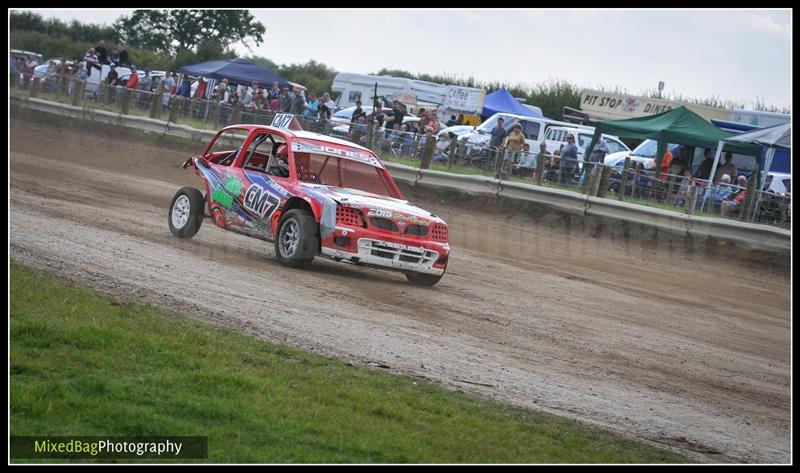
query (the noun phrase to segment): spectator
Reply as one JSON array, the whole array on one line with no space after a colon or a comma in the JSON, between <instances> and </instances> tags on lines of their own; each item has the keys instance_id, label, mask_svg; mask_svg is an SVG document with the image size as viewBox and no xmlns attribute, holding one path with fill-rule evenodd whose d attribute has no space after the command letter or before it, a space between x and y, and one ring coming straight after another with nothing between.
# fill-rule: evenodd
<instances>
[{"instance_id":1,"label":"spectator","mask_svg":"<svg viewBox=\"0 0 800 473\"><path fill-rule=\"evenodd\" d=\"M677 206L683 206L688 196L688 192L690 187L694 181L692 177L691 171L687 168L683 168L679 179L680 183L673 199L673 204Z\"/></svg>"},{"instance_id":2,"label":"spectator","mask_svg":"<svg viewBox=\"0 0 800 473\"><path fill-rule=\"evenodd\" d=\"M571 182L578 169L577 147L575 144L575 138L571 133L566 136L567 142L561 150L559 166L560 176L559 182L563 184L567 184Z\"/></svg>"},{"instance_id":3,"label":"spectator","mask_svg":"<svg viewBox=\"0 0 800 473\"><path fill-rule=\"evenodd\" d=\"M258 110L267 110L270 108L268 100L268 95L267 91L262 88L259 88L255 96L254 101L254 107ZM277 97L275 100L277 101Z\"/></svg>"},{"instance_id":4,"label":"spectator","mask_svg":"<svg viewBox=\"0 0 800 473\"><path fill-rule=\"evenodd\" d=\"M336 106L335 102L331 98L329 92L323 92L322 102L320 106L320 114L322 119L326 120L330 120L331 115L335 110Z\"/></svg>"},{"instance_id":5,"label":"spectator","mask_svg":"<svg viewBox=\"0 0 800 473\"><path fill-rule=\"evenodd\" d=\"M115 65L119 65L120 56L119 53L119 47L115 46L112 51L110 55L109 60L110 64Z\"/></svg>"},{"instance_id":6,"label":"spectator","mask_svg":"<svg viewBox=\"0 0 800 473\"><path fill-rule=\"evenodd\" d=\"M212 94L211 99L220 103L225 103L229 101L228 84L228 79L224 78L217 86Z\"/></svg>"},{"instance_id":7,"label":"spectator","mask_svg":"<svg viewBox=\"0 0 800 473\"><path fill-rule=\"evenodd\" d=\"M714 159L709 148L704 149L704 159L698 168L695 174L695 178L701 180L709 180L710 174L713 164Z\"/></svg>"},{"instance_id":8,"label":"spectator","mask_svg":"<svg viewBox=\"0 0 800 473\"><path fill-rule=\"evenodd\" d=\"M119 49L119 64L123 66L127 66L130 64L129 59L129 57L126 45L123 44Z\"/></svg>"},{"instance_id":9,"label":"spectator","mask_svg":"<svg viewBox=\"0 0 800 473\"><path fill-rule=\"evenodd\" d=\"M747 178L744 176L738 176L737 181L737 187L728 198L721 202L721 216L730 216L739 213L743 205L747 192Z\"/></svg>"},{"instance_id":10,"label":"spectator","mask_svg":"<svg viewBox=\"0 0 800 473\"><path fill-rule=\"evenodd\" d=\"M108 85L113 86L117 85L118 78L118 74L116 70L116 65L112 64L109 72L106 78L106 83L107 81Z\"/></svg>"},{"instance_id":11,"label":"spectator","mask_svg":"<svg viewBox=\"0 0 800 473\"><path fill-rule=\"evenodd\" d=\"M378 106L374 109L372 116L372 118L374 122L374 126L379 128L383 125L385 118L385 114L384 114L380 105L376 105Z\"/></svg>"},{"instance_id":12,"label":"spectator","mask_svg":"<svg viewBox=\"0 0 800 473\"><path fill-rule=\"evenodd\" d=\"M733 191L733 190L730 184L731 182L731 178L729 174L724 174L719 178L719 183L715 186L712 198L713 210L719 210L723 201L729 199Z\"/></svg>"},{"instance_id":13,"label":"spectator","mask_svg":"<svg viewBox=\"0 0 800 473\"><path fill-rule=\"evenodd\" d=\"M134 89L134 90L138 88L139 82L139 77L135 66L131 65L131 75L127 82L125 87L127 88Z\"/></svg>"},{"instance_id":14,"label":"spectator","mask_svg":"<svg viewBox=\"0 0 800 473\"><path fill-rule=\"evenodd\" d=\"M273 98L269 100L269 103L270 111L275 113L279 112L280 108L280 102L279 98Z\"/></svg>"},{"instance_id":15,"label":"spectator","mask_svg":"<svg viewBox=\"0 0 800 473\"><path fill-rule=\"evenodd\" d=\"M725 161L724 164L717 169L715 175L715 181L719 181L722 175L726 174L730 177L737 176L738 171L736 167L732 162L733 156L731 152L726 152L724 157Z\"/></svg>"},{"instance_id":16,"label":"spectator","mask_svg":"<svg viewBox=\"0 0 800 473\"><path fill-rule=\"evenodd\" d=\"M402 125L403 119L405 115L402 104L397 100L393 100L393 106L390 113L386 116L385 120L387 129L395 129L399 130L400 126Z\"/></svg>"},{"instance_id":17,"label":"spectator","mask_svg":"<svg viewBox=\"0 0 800 473\"><path fill-rule=\"evenodd\" d=\"M649 198L651 193L652 187L652 183L650 178L645 171L644 164L640 162L635 163L634 179L637 190L637 197Z\"/></svg>"},{"instance_id":18,"label":"spectator","mask_svg":"<svg viewBox=\"0 0 800 473\"><path fill-rule=\"evenodd\" d=\"M150 70L147 66L144 69L144 74L139 80L139 89L148 92L152 91L152 78L150 74Z\"/></svg>"},{"instance_id":19,"label":"spectator","mask_svg":"<svg viewBox=\"0 0 800 473\"><path fill-rule=\"evenodd\" d=\"M306 108L306 100L304 96L303 90L296 87L294 89L294 96L292 100L292 104L291 113L295 115L302 115Z\"/></svg>"},{"instance_id":20,"label":"spectator","mask_svg":"<svg viewBox=\"0 0 800 473\"><path fill-rule=\"evenodd\" d=\"M454 144L454 139L456 135L451 132L441 135L437 142L436 147L433 158L436 162L447 163L451 148Z\"/></svg>"},{"instance_id":21,"label":"spectator","mask_svg":"<svg viewBox=\"0 0 800 473\"><path fill-rule=\"evenodd\" d=\"M291 112L292 104L293 103L291 95L289 94L289 90L287 86L284 86L279 97L279 108L280 112L289 113Z\"/></svg>"},{"instance_id":22,"label":"spectator","mask_svg":"<svg viewBox=\"0 0 800 473\"><path fill-rule=\"evenodd\" d=\"M663 181L666 177L667 172L668 174L669 167L673 158L671 151L667 148L664 154L661 165L661 171L659 174L659 179Z\"/></svg>"},{"instance_id":23,"label":"spectator","mask_svg":"<svg viewBox=\"0 0 800 473\"><path fill-rule=\"evenodd\" d=\"M274 99L278 99L281 94L280 88L278 83L276 80L272 85L271 89L269 90L267 94L267 98L270 102ZM272 111L276 111L278 110L274 110Z\"/></svg>"},{"instance_id":24,"label":"spectator","mask_svg":"<svg viewBox=\"0 0 800 473\"><path fill-rule=\"evenodd\" d=\"M108 57L108 52L105 40L101 40L98 46L93 49L97 55L97 62L102 65L103 64L109 64Z\"/></svg>"},{"instance_id":25,"label":"spectator","mask_svg":"<svg viewBox=\"0 0 800 473\"><path fill-rule=\"evenodd\" d=\"M95 68L99 71L103 70L99 63L99 59L96 53L95 49L89 49L84 57L84 61L86 62L88 75L91 75L91 69Z\"/></svg>"},{"instance_id":26,"label":"spectator","mask_svg":"<svg viewBox=\"0 0 800 473\"><path fill-rule=\"evenodd\" d=\"M513 167L513 175L524 175L533 176L537 166L537 159L544 159L546 152L546 144L543 140L540 144L540 152L538 156L530 152L530 146L527 142L523 144L520 162Z\"/></svg>"},{"instance_id":27,"label":"spectator","mask_svg":"<svg viewBox=\"0 0 800 473\"><path fill-rule=\"evenodd\" d=\"M433 128L435 134L441 130L441 126L437 118L434 110L430 108L427 113L428 120L426 124L426 128L429 127Z\"/></svg>"},{"instance_id":28,"label":"spectator","mask_svg":"<svg viewBox=\"0 0 800 473\"><path fill-rule=\"evenodd\" d=\"M516 163L518 159L518 155L521 151L526 139L522 131L522 126L519 122L512 126L512 128L506 139L506 150L503 154L503 160L497 173L496 177L503 180L507 180L513 170L513 167Z\"/></svg>"},{"instance_id":29,"label":"spectator","mask_svg":"<svg viewBox=\"0 0 800 473\"><path fill-rule=\"evenodd\" d=\"M193 94L193 97L199 99L205 99L208 83L201 75L198 79L197 86Z\"/></svg>"},{"instance_id":30,"label":"spectator","mask_svg":"<svg viewBox=\"0 0 800 473\"><path fill-rule=\"evenodd\" d=\"M490 162L494 165L499 152L499 148L503 147L508 133L504 127L504 118L498 117L496 126L491 130L489 142L490 152Z\"/></svg>"},{"instance_id":31,"label":"spectator","mask_svg":"<svg viewBox=\"0 0 800 473\"><path fill-rule=\"evenodd\" d=\"M305 109L303 113L303 117L310 120L317 120L319 117L319 102L314 94L309 94L309 98L306 104Z\"/></svg>"},{"instance_id":32,"label":"spectator","mask_svg":"<svg viewBox=\"0 0 800 473\"><path fill-rule=\"evenodd\" d=\"M244 85L240 85L239 88L240 101L243 106L249 108L255 108L254 98L254 94L259 89L256 87L248 87ZM254 84L258 84L255 81Z\"/></svg>"},{"instance_id":33,"label":"spectator","mask_svg":"<svg viewBox=\"0 0 800 473\"><path fill-rule=\"evenodd\" d=\"M358 118L362 116L366 119L367 115L365 111L364 111L362 107L362 103L359 99L356 102L356 108L353 113L351 117L351 123L355 123L358 119Z\"/></svg>"},{"instance_id":34,"label":"spectator","mask_svg":"<svg viewBox=\"0 0 800 473\"><path fill-rule=\"evenodd\" d=\"M178 96L186 97L187 98L191 97L191 85L190 81L188 77L184 76L177 93Z\"/></svg>"}]
</instances>

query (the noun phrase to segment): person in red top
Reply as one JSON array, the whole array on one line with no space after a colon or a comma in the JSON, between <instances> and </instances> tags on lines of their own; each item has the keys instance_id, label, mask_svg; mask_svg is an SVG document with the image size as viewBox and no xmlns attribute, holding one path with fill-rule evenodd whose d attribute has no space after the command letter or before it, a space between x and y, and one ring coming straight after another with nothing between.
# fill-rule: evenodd
<instances>
[{"instance_id":1,"label":"person in red top","mask_svg":"<svg viewBox=\"0 0 800 473\"><path fill-rule=\"evenodd\" d=\"M672 153L667 149L664 154L661 165L661 170L659 174L659 179L664 180L669 168L669 166L673 158Z\"/></svg>"},{"instance_id":2,"label":"person in red top","mask_svg":"<svg viewBox=\"0 0 800 473\"><path fill-rule=\"evenodd\" d=\"M135 90L138 88L139 80L138 74L135 66L131 66L131 75L129 79L126 84L126 88L134 89Z\"/></svg>"}]
</instances>

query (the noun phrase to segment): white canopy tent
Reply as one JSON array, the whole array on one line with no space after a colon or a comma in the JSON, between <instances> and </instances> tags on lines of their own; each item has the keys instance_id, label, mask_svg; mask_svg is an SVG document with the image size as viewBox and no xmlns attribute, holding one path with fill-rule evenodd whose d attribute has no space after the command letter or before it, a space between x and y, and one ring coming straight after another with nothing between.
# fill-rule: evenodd
<instances>
[{"instance_id":1,"label":"white canopy tent","mask_svg":"<svg viewBox=\"0 0 800 473\"><path fill-rule=\"evenodd\" d=\"M787 123L754 130L729 137L719 141L719 143L710 175L712 180L722 151L723 141L732 142L758 144L768 148L758 188L759 191L763 189L765 181L772 163L776 148L783 148L787 149L791 148L791 123ZM761 199L760 193L756 206L757 206Z\"/></svg>"}]
</instances>

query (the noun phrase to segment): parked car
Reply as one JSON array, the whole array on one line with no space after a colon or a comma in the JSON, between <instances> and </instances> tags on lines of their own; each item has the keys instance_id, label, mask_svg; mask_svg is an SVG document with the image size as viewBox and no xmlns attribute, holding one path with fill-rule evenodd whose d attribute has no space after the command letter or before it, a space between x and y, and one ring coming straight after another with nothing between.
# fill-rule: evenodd
<instances>
[{"instance_id":1,"label":"parked car","mask_svg":"<svg viewBox=\"0 0 800 473\"><path fill-rule=\"evenodd\" d=\"M164 77L166 73L165 71L151 71L150 74L152 81L150 91L155 90L158 86L160 82ZM128 71L118 75L118 84L124 87L127 83L131 76L131 72ZM140 80L145 74L143 70L137 70L137 74Z\"/></svg>"},{"instance_id":2,"label":"parked car","mask_svg":"<svg viewBox=\"0 0 800 473\"><path fill-rule=\"evenodd\" d=\"M552 126L547 129L545 137L546 149L548 154L552 154L559 149L562 145L566 144L566 136L571 134L576 138L575 143L578 149L578 159L583 160L585 148L590 144L594 133L594 128L584 128L561 126ZM608 148L608 154L622 152L631 152L630 148L615 136L602 134Z\"/></svg>"},{"instance_id":3,"label":"parked car","mask_svg":"<svg viewBox=\"0 0 800 473\"><path fill-rule=\"evenodd\" d=\"M457 125L444 128L437 133L437 138L448 134L452 132L458 137L463 136L474 131L475 127L470 125Z\"/></svg>"},{"instance_id":4,"label":"parked car","mask_svg":"<svg viewBox=\"0 0 800 473\"><path fill-rule=\"evenodd\" d=\"M38 66L34 67L34 77L39 78L44 78L46 75L48 67L51 61L53 62L56 67L60 66L62 58L53 58ZM76 65L75 61L66 61L66 65L69 67L75 67Z\"/></svg>"},{"instance_id":5,"label":"parked car","mask_svg":"<svg viewBox=\"0 0 800 473\"><path fill-rule=\"evenodd\" d=\"M342 109L332 114L330 121L331 126L345 125L349 125L351 121L353 113L354 113L357 107L353 106ZM362 106L362 108L368 115L372 113L373 106Z\"/></svg>"},{"instance_id":6,"label":"parked car","mask_svg":"<svg viewBox=\"0 0 800 473\"><path fill-rule=\"evenodd\" d=\"M447 224L434 214L412 205L406 200L383 164L371 150L355 144L320 134L279 127L244 124L228 126L217 132L200 155L192 157L184 163L184 168L191 166L202 180L204 192L192 187L183 187L173 197L168 214L168 224L172 234L181 238L192 238L206 217L223 229L274 242L275 257L281 264L291 267L307 267L318 256L356 264L403 272L412 284L431 286L437 283L445 273L450 252ZM295 123L289 114L279 114L273 123L281 122L284 116Z\"/></svg>"}]
</instances>

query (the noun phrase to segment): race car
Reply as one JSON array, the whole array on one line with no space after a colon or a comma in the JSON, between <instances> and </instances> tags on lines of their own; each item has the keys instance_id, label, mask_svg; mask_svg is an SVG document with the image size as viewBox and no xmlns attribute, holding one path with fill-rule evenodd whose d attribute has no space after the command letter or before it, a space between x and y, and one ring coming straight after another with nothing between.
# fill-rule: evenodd
<instances>
[{"instance_id":1,"label":"race car","mask_svg":"<svg viewBox=\"0 0 800 473\"><path fill-rule=\"evenodd\" d=\"M412 284L434 286L445 273L450 252L447 223L436 215L412 205L406 200L382 162L368 149L346 141L302 130L295 118L277 115L272 126L244 124L227 126L214 136L200 155L189 158L183 167L193 167L203 182L204 191L189 187L180 188L171 201L168 217L170 232L179 238L192 238L206 217L221 228L274 243L276 259L285 266L300 268L308 267L316 256L367 266L403 272Z\"/></svg>"}]
</instances>

